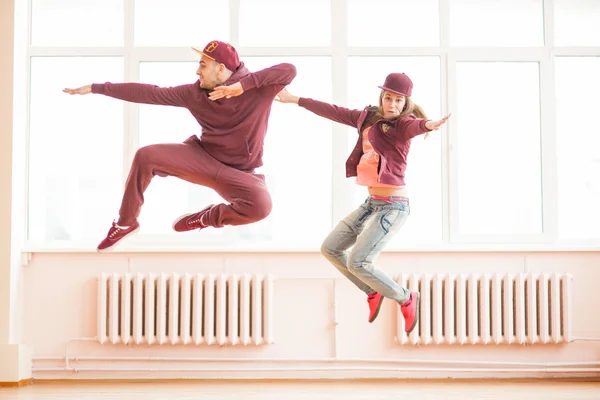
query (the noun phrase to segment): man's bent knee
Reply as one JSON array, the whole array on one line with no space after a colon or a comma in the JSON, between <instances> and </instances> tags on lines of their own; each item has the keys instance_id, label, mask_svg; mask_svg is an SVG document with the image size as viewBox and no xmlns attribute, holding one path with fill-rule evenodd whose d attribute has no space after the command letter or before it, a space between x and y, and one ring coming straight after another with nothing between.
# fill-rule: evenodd
<instances>
[{"instance_id":1,"label":"man's bent knee","mask_svg":"<svg viewBox=\"0 0 600 400\"><path fill-rule=\"evenodd\" d=\"M155 152L159 151L155 145L148 145L140 148L136 151L133 161L134 164L142 165L150 163Z\"/></svg>"},{"instance_id":2,"label":"man's bent knee","mask_svg":"<svg viewBox=\"0 0 600 400\"><path fill-rule=\"evenodd\" d=\"M258 194L251 200L239 200L234 207L240 216L244 219L245 223L250 223L257 222L264 219L269 216L272 210L272 201L268 192Z\"/></svg>"},{"instance_id":3,"label":"man's bent knee","mask_svg":"<svg viewBox=\"0 0 600 400\"><path fill-rule=\"evenodd\" d=\"M262 220L266 218L271 214L273 205L272 204L272 198L268 193L264 193L254 199L254 204L251 210L252 210L251 215L255 222Z\"/></svg>"}]
</instances>

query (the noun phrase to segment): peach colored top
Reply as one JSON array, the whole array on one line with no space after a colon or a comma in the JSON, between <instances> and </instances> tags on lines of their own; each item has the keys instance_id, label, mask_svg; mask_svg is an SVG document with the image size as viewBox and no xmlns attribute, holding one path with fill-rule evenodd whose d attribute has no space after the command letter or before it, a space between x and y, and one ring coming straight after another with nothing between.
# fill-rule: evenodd
<instances>
[{"instance_id":1,"label":"peach colored top","mask_svg":"<svg viewBox=\"0 0 600 400\"><path fill-rule=\"evenodd\" d=\"M363 141L362 139L363 154L357 167L357 174L356 183L359 185L371 187L382 187L401 188L404 186L385 184L378 182L378 174L377 170L380 156L374 150L368 138L368 136L371 126L363 131Z\"/></svg>"}]
</instances>

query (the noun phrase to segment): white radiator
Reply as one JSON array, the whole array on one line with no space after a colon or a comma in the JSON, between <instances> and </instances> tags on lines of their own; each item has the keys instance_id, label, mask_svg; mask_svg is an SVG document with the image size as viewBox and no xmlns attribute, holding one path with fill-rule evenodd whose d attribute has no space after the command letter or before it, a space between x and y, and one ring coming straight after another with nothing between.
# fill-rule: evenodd
<instances>
[{"instance_id":1,"label":"white radiator","mask_svg":"<svg viewBox=\"0 0 600 400\"><path fill-rule=\"evenodd\" d=\"M522 273L518 274L415 274L398 275L395 279L401 285L421 293L420 314L420 321L412 332L407 335L404 330L404 319L398 306L395 341L400 344L424 345L439 344L534 344L565 343L571 341L572 276L568 274L548 273Z\"/></svg>"},{"instance_id":2,"label":"white radiator","mask_svg":"<svg viewBox=\"0 0 600 400\"><path fill-rule=\"evenodd\" d=\"M274 281L273 276L225 274L215 275L163 273L142 273L128 274L104 273L99 277L98 292L98 339L100 343L146 344L221 345L273 344L273 302Z\"/></svg>"}]
</instances>

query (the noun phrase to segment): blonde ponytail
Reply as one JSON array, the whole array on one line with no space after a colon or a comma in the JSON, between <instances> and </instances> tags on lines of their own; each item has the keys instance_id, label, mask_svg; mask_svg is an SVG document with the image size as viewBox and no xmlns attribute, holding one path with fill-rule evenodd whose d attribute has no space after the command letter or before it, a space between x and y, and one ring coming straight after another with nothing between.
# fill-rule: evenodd
<instances>
[{"instance_id":1,"label":"blonde ponytail","mask_svg":"<svg viewBox=\"0 0 600 400\"><path fill-rule=\"evenodd\" d=\"M424 111L418 104L413 103L414 105L414 109L412 114L416 117L419 118L427 119L426 113Z\"/></svg>"},{"instance_id":2,"label":"blonde ponytail","mask_svg":"<svg viewBox=\"0 0 600 400\"><path fill-rule=\"evenodd\" d=\"M401 116L413 115L417 118L422 119L428 119L426 114L422 107L412 101L411 97L406 97L406 104L402 113L401 112ZM424 136L424 140L428 139L430 132L426 132Z\"/></svg>"}]
</instances>

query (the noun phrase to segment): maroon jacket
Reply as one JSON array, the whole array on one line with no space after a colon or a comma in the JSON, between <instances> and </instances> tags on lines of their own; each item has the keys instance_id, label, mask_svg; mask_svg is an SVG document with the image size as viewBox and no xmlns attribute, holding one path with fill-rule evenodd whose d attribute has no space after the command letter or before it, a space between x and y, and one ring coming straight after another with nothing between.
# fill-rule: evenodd
<instances>
[{"instance_id":1,"label":"maroon jacket","mask_svg":"<svg viewBox=\"0 0 600 400\"><path fill-rule=\"evenodd\" d=\"M229 85L239 81L244 89L242 95L228 99L210 100L208 96L211 91L200 87L199 82L173 87L159 87L154 85L137 83L105 83L92 85L92 92L135 103L175 106L187 108L201 126L200 142L206 151L222 163L244 171L251 171L263 165L262 161L264 140L267 130L271 108L274 98L279 91L292 82L296 75L296 69L294 65L286 63L279 64L256 72L251 72L242 64L223 85Z\"/></svg>"},{"instance_id":2,"label":"maroon jacket","mask_svg":"<svg viewBox=\"0 0 600 400\"><path fill-rule=\"evenodd\" d=\"M412 138L429 131L425 126L427 119L418 119L412 115L390 121L382 120L377 121L369 132L369 139L374 149L380 156L378 171L378 181L382 183L403 186L408 155ZM352 110L307 98L300 98L298 105L316 114L334 121L357 128L359 135L357 142L346 163L346 177L357 176L357 167L363 154L362 135L365 128L364 123L368 115L369 106L362 110Z\"/></svg>"}]
</instances>

